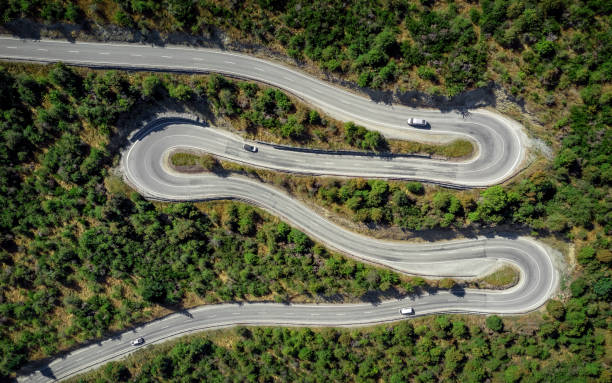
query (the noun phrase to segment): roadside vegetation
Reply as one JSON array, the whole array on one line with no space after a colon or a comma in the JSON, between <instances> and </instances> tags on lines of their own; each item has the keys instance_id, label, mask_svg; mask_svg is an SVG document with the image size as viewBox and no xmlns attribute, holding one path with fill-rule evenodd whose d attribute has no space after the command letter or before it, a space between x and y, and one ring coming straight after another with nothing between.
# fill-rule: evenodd
<instances>
[{"instance_id":1,"label":"roadside vegetation","mask_svg":"<svg viewBox=\"0 0 612 383\"><path fill-rule=\"evenodd\" d=\"M210 107L216 110L214 95L224 89L208 86L219 81L219 77L183 77L175 81L166 76L133 74L111 71L76 70L61 64L50 66L10 64L0 71L1 130L0 155L0 376L8 377L28 360L49 356L77 344L178 309L199 304L241 300L290 301L361 301L415 293L431 287L421 278L407 278L390 271L365 265L330 252L299 231L250 206L236 203L206 204L153 204L132 191L110 172L111 165L117 161L117 119L140 106L147 110L166 99L182 102L204 103L210 98ZM215 166L215 158L181 155L173 158L178 166Z\"/></svg>"},{"instance_id":2,"label":"roadside vegetation","mask_svg":"<svg viewBox=\"0 0 612 383\"><path fill-rule=\"evenodd\" d=\"M612 377L610 371L601 360L606 358L604 331L597 329L594 336L579 335L582 327L581 318L556 319L549 317L535 326L518 322L506 326L500 317L475 318L440 315L433 318L418 319L360 329L254 328L241 327L192 336L142 350L119 362L112 362L97 370L69 381L74 382L137 382L222 381L238 382L251 381L303 381L320 382L434 382L439 381L477 383L486 381L499 382L542 382L561 381L584 382L608 382Z\"/></svg>"},{"instance_id":3,"label":"roadside vegetation","mask_svg":"<svg viewBox=\"0 0 612 383\"><path fill-rule=\"evenodd\" d=\"M268 142L321 149L342 150L353 150L386 153L399 153L418 154L449 158L469 157L474 151L473 145L469 140L457 139L447 144L435 145L412 141L388 140L378 132L369 130L352 122L342 123L321 114L316 110L311 109L277 89L264 87L251 82L234 81L218 75L209 75L206 85L205 95L216 115L228 120L232 127L241 131L249 138Z\"/></svg>"},{"instance_id":4,"label":"roadside vegetation","mask_svg":"<svg viewBox=\"0 0 612 383\"><path fill-rule=\"evenodd\" d=\"M61 65L45 66L8 64L0 72L0 279L0 375L6 378L27 360L56 354L59 350L165 313L174 308L207 302L254 299L279 300L315 300L339 294L344 300L358 299L390 289L403 293L426 283L420 279L400 278L396 273L367 266L330 253L301 233L251 207L238 204L224 204L217 208L188 204L153 204L126 190L109 172L116 158L117 119L141 106L159 107L165 99L187 105L206 104L217 118L228 118L237 128L301 142L297 133L330 127L310 121L311 111L303 110L281 92L216 76L172 76L75 69ZM604 381L610 364L609 356L600 350L610 346L612 282L610 274L612 219L610 193L612 174L609 88L595 84L587 86L580 92L581 101L569 108L569 114L555 123L554 134L559 136L559 148L552 163L542 163L528 176L505 186L496 186L482 191L462 192L426 187L419 183L305 178L301 191L363 221L414 229L515 225L532 230L534 235L552 235L576 244L577 278L566 282L567 294L562 300L549 302L538 337L525 336L524 359L507 354L494 357L503 364L484 365L485 374L495 376L502 371L513 382L546 371ZM354 128L339 127L338 142L376 151L379 139L351 133ZM432 337L423 337L421 355L432 356L428 376L441 376L441 355ZM493 351L484 339L483 354L464 354L458 365L482 366ZM533 363L544 351L555 355L559 349L559 358ZM459 347L454 334L439 344ZM500 329L504 321L491 319L491 329ZM503 336L521 340L520 334L508 330ZM338 364L356 363L338 354ZM232 113L232 93L240 110ZM373 362L380 363L388 359L371 356ZM571 354L580 355L578 368ZM373 350L383 346L373 339ZM391 372L378 368L378 375ZM289 334L296 330L274 330Z\"/></svg>"},{"instance_id":5,"label":"roadside vegetation","mask_svg":"<svg viewBox=\"0 0 612 383\"><path fill-rule=\"evenodd\" d=\"M359 0L348 3L338 0L294 1L167 0L161 1L86 0L29 1L5 0L1 9L4 23L25 16L44 23L61 22L81 24L85 30L110 24L133 31L143 38L154 40L157 32L168 33L179 32L190 36L234 42L235 47L246 49L255 46L266 47L333 76L351 81L362 87L393 90L400 92L418 90L432 96L442 95L453 96L463 91L485 86L492 80L500 85L549 127L565 114L568 105L579 103L578 93L583 89L606 87L611 77L612 32L610 26L611 2L603 0L548 0L544 1L502 0L460 1ZM542 135L553 138L558 135L553 131L539 131Z\"/></svg>"},{"instance_id":6,"label":"roadside vegetation","mask_svg":"<svg viewBox=\"0 0 612 383\"><path fill-rule=\"evenodd\" d=\"M483 278L479 283L479 287L484 288L506 288L515 285L518 281L520 277L519 273L515 267L510 266L506 265L498 270Z\"/></svg>"},{"instance_id":7,"label":"roadside vegetation","mask_svg":"<svg viewBox=\"0 0 612 383\"><path fill-rule=\"evenodd\" d=\"M177 170L185 172L202 171L214 171L218 166L218 162L214 156L182 152L175 152L170 154L169 160L171 165Z\"/></svg>"}]
</instances>

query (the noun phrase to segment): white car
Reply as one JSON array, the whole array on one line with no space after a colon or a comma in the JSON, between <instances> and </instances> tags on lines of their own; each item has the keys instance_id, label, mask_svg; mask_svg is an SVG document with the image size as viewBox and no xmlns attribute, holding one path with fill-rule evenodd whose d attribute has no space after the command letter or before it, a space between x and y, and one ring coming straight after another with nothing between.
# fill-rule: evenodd
<instances>
[{"instance_id":1,"label":"white car","mask_svg":"<svg viewBox=\"0 0 612 383\"><path fill-rule=\"evenodd\" d=\"M141 338L138 338L132 341L131 343L133 346L137 346L143 344L144 342L144 338L140 337Z\"/></svg>"},{"instance_id":2,"label":"white car","mask_svg":"<svg viewBox=\"0 0 612 383\"><path fill-rule=\"evenodd\" d=\"M408 308L403 308L399 310L400 314L403 315L413 315L415 313L413 308L411 307L406 307Z\"/></svg>"},{"instance_id":3,"label":"white car","mask_svg":"<svg viewBox=\"0 0 612 383\"><path fill-rule=\"evenodd\" d=\"M421 127L419 128L427 127L428 125L427 121L423 119L411 118L410 117L407 121L408 124L414 127Z\"/></svg>"}]
</instances>

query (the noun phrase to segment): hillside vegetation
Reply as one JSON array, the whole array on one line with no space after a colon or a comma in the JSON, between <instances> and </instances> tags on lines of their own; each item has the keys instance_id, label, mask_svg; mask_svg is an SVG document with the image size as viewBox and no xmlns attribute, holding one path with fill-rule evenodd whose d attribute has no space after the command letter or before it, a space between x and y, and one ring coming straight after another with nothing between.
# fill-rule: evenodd
<instances>
[{"instance_id":1,"label":"hillside vegetation","mask_svg":"<svg viewBox=\"0 0 612 383\"><path fill-rule=\"evenodd\" d=\"M307 2L292 0L250 0L238 2L227 0L199 0L130 1L124 0L40 1L3 0L3 21L26 17L47 22L60 21L84 24L86 29L92 27L89 23L112 24L136 31L146 38L157 31L166 32L180 31L195 36L213 37L220 33L248 46L259 45L269 47L297 60L309 62L324 71L353 81L362 87L387 88L403 91L419 90L432 94L455 95L465 90L483 86L490 81L496 81L519 100L524 100L542 122L553 124L566 106L580 102L576 91L585 88L607 91L612 73L612 34L610 24L611 4L604 0L485 0L479 1L391 0L360 0L349 2L337 0L318 0ZM601 100L609 105L610 95Z\"/></svg>"},{"instance_id":2,"label":"hillside vegetation","mask_svg":"<svg viewBox=\"0 0 612 383\"><path fill-rule=\"evenodd\" d=\"M75 70L61 64L50 66L13 65L0 70L0 135L0 265L0 377L7 377L28 360L52 355L71 346L183 307L206 303L246 300L289 301L354 301L398 294L416 293L427 286L422 278L402 278L396 273L362 264L329 252L303 233L245 204L152 204L128 188L108 171L118 158L115 141L120 134L116 126L119 116L141 109L162 108L163 100L184 103L206 104L216 110L226 88L214 86L220 81L229 85L228 80L214 76L182 77L175 81L164 76ZM247 84L261 99L269 93L253 84ZM285 94L274 90L274 95L294 107ZM276 101L272 100L271 113L276 113Z\"/></svg>"},{"instance_id":3,"label":"hillside vegetation","mask_svg":"<svg viewBox=\"0 0 612 383\"><path fill-rule=\"evenodd\" d=\"M402 279L395 273L366 266L329 253L300 232L248 206L235 204L209 205L176 204L155 205L130 192L117 178L108 173L118 154L111 152L118 117L140 106L149 109L165 99L197 104L207 103L214 112L222 116L218 99L224 88L212 86L224 80L216 76L184 76L173 78L155 75L77 70L58 64L50 67L14 65L1 72L2 137L0 144L0 223L2 230L0 257L0 369L6 377L29 359L51 355L70 346L184 306L232 300L301 300L332 299L357 300L373 293L411 293L425 286L422 278ZM582 107L575 107L573 119L567 122L573 131L564 142L565 147L546 177L547 192L519 193L499 186L481 192L467 220L493 225L516 218L514 206L528 206L531 198L541 199L538 222L547 222L555 213L562 222L591 213L596 222L575 221L575 229L560 225L556 232L589 244L581 247L577 258L584 275L571 283L571 300L550 302L551 313L556 319L551 335L563 330L553 347L567 347L575 352L602 343L602 334L609 334L612 285L610 270L609 214L608 185L605 162L609 146L595 138L608 139L603 119L610 108L593 107L588 116ZM395 183L391 189L385 181L350 180L343 188L359 198L384 210L386 198L391 198L392 206L407 207L392 214L408 219L415 204L429 205L422 198L423 186L417 183ZM455 192L443 191L444 198L434 195L433 202L445 200L454 207ZM593 354L593 362L605 367L609 363L602 353ZM574 204L584 200L585 207L576 211L558 201ZM327 181L303 177L319 183Z\"/></svg>"},{"instance_id":4,"label":"hillside vegetation","mask_svg":"<svg viewBox=\"0 0 612 383\"><path fill-rule=\"evenodd\" d=\"M0 0L0 11L6 26L22 16L44 22L79 23L86 29L110 23L153 37L156 31L178 32L267 47L307 65L305 69L324 72L369 88L451 96L495 82L512 95L532 122L527 128L554 148L554 159L539 159L512 182L483 190L455 191L415 183L297 177L241 169L361 222L412 231L493 228L514 228L570 244L576 270L563 283L560 298L547 303L545 314L533 313L536 331L521 332L495 316L486 319L489 330L457 324L463 319L428 318L425 326L405 323L354 332L269 329L237 330L217 345L198 339L129 369L113 363L99 374L103 381L167 379L234 374L240 380L255 380L258 375L293 380L403 381L408 373L416 381L609 381L612 337L612 241L612 85L612 2L603 0L364 1L346 1L87 0ZM117 159L118 119L141 109L161 109L169 103L207 109L212 120L226 123L254 138L305 146L385 151L395 147L383 137L352 124L341 125L278 90L218 76L180 76L73 69L64 65L32 66L6 64L0 73L0 380L8 377L24 363L184 306L231 300L318 300L338 294L346 301L385 291L406 293L425 285L423 279L408 279L331 254L303 234L253 208L238 204L152 204L128 189L110 172Z\"/></svg>"},{"instance_id":5,"label":"hillside vegetation","mask_svg":"<svg viewBox=\"0 0 612 383\"><path fill-rule=\"evenodd\" d=\"M597 359L606 354L603 333L598 333L587 345L570 347L563 346L563 340L573 331L568 327L559 327L559 322L553 319L546 320L537 329L519 325L512 329L505 329L501 318L493 316L475 321L465 317L440 315L435 318L420 319L362 329L326 329L240 328L195 336L143 351L129 357L128 361L114 362L71 382L181 382L186 380L216 382L249 382L282 380L296 382L434 382L438 381L467 383L494 382L550 382L554 381L577 382L608 382L612 377L609 370Z\"/></svg>"}]
</instances>

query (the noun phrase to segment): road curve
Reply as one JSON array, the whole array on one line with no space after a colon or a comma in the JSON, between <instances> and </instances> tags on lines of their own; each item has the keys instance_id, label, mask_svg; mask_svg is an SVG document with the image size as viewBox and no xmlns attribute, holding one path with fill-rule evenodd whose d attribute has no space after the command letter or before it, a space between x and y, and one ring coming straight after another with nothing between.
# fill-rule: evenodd
<instances>
[{"instance_id":1,"label":"road curve","mask_svg":"<svg viewBox=\"0 0 612 383\"><path fill-rule=\"evenodd\" d=\"M337 326L360 326L400 320L399 308L413 306L417 315L436 313L483 313L516 314L528 312L540 307L554 292L558 283L558 276L550 254L543 246L528 238L508 239L500 238L454 241L432 244L411 244L398 241L376 240L347 230L325 219L300 202L274 187L240 176L221 177L211 174L184 174L171 171L167 165L167 154L178 147L196 147L202 143L196 135L209 129L183 120L172 119L153 122L131 138L131 144L122 155L121 168L127 181L148 198L170 201L221 199L237 199L259 206L280 217L332 248L362 260L386 266L403 272L437 276L470 277L481 263L504 261L515 265L521 272L520 283L507 291L492 291L467 289L370 304L329 304L289 305L266 303L226 304L203 306L151 322L98 343L91 344L42 366L38 364L28 366L20 372L19 381L42 382L64 379L123 357L139 348L129 345L132 339L143 336L150 345L193 332L236 325ZM180 141L186 132L192 136L186 141ZM240 148L239 144L230 140L229 144Z\"/></svg>"},{"instance_id":2,"label":"road curve","mask_svg":"<svg viewBox=\"0 0 612 383\"><path fill-rule=\"evenodd\" d=\"M217 199L238 199L264 208L334 249L365 261L382 265L404 272L438 276L470 277L477 273L479 264L490 264L500 261L514 264L521 272L520 284L506 291L461 290L373 304L332 305L228 304L204 306L149 323L106 340L82 348L42 366L33 364L21 371L18 380L43 382L66 378L126 355L136 349L128 343L137 336L144 336L148 345L191 332L240 324L258 325L355 326L394 321L403 318L398 312L401 307L412 306L418 315L442 312L520 314L539 308L551 295L558 285L558 276L550 254L543 246L528 238L509 239L497 238L457 241L423 245L372 239L335 225L276 188L239 176L220 177L210 174L188 175L170 171L164 159L170 151L180 147L204 150L229 159L281 170L323 174L416 179L468 187L485 186L501 182L515 172L524 157L524 137L516 124L499 115L483 111L472 112L467 119L451 114L378 104L283 66L244 55L206 49L166 48L131 45L36 41L0 38L0 58L51 62L62 61L70 64L221 73L260 81L285 89L338 119L351 120L382 132L389 137L409 138L413 131L404 124L408 116L427 118L432 124L431 134L438 133L468 137L478 143L479 156L471 161L452 163L403 157L389 159L353 156L337 156L281 151L263 145L257 155L241 151L239 139L223 132L183 121L157 121L135 136L122 157L122 169L127 181L148 198L173 201Z\"/></svg>"},{"instance_id":3,"label":"road curve","mask_svg":"<svg viewBox=\"0 0 612 383\"><path fill-rule=\"evenodd\" d=\"M525 148L527 140L518 124L498 114L483 110L471 111L466 117L460 114L410 108L405 106L382 104L331 85L296 70L268 61L246 55L211 49L176 47L160 47L137 44L123 44L71 42L56 40L28 40L5 36L0 38L0 59L51 62L62 61L71 64L98 67L109 67L158 70L173 70L191 72L212 72L259 81L281 88L295 95L339 120L352 121L381 132L390 138L445 140L458 137L470 139L478 145L478 155L470 161L454 163L433 160L414 159L407 161L401 178L418 180L462 187L485 187L502 182L516 173L525 157ZM426 131L409 127L406 123L407 117L420 117L430 121L431 129Z\"/></svg>"}]
</instances>

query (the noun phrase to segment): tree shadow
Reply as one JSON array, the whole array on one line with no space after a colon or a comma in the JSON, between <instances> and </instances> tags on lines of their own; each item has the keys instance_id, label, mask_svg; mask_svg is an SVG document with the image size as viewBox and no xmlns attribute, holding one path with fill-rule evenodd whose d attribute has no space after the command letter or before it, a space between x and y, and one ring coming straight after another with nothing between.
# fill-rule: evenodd
<instances>
[{"instance_id":1,"label":"tree shadow","mask_svg":"<svg viewBox=\"0 0 612 383\"><path fill-rule=\"evenodd\" d=\"M115 124L117 131L111 136L110 141L107 147L110 153L114 154L131 143L143 138L148 134L164 129L172 120L176 123L186 123L206 127L210 125L207 121L214 123L215 118L214 114L209 107L205 99L196 96L193 100L186 102L179 102L170 98L167 94L163 94L158 98L153 98L141 102L128 113L124 113L119 116ZM179 115L194 115L190 118L184 117L173 117L172 114ZM163 114L171 114L167 117L163 117ZM161 113L162 117L158 117Z\"/></svg>"},{"instance_id":2,"label":"tree shadow","mask_svg":"<svg viewBox=\"0 0 612 383\"><path fill-rule=\"evenodd\" d=\"M509 224L505 224L496 226L488 226L480 225L476 223L466 228L450 228L430 229L413 231L408 229L401 230L405 234L405 238L418 238L430 242L434 242L450 240L461 238L470 239L476 239L480 237L484 237L490 239L497 237L501 237L511 239L516 239L522 236L531 236L534 230L527 226L517 226ZM546 235L543 231L541 234Z\"/></svg>"},{"instance_id":3,"label":"tree shadow","mask_svg":"<svg viewBox=\"0 0 612 383\"><path fill-rule=\"evenodd\" d=\"M465 296L466 292L464 287L462 286L464 285L456 284L448 291L453 295L461 298Z\"/></svg>"},{"instance_id":4,"label":"tree shadow","mask_svg":"<svg viewBox=\"0 0 612 383\"><path fill-rule=\"evenodd\" d=\"M49 366L45 366L45 367L39 370L42 376L53 380L57 380L57 378Z\"/></svg>"},{"instance_id":5,"label":"tree shadow","mask_svg":"<svg viewBox=\"0 0 612 383\"><path fill-rule=\"evenodd\" d=\"M365 303L369 303L374 306L377 306L387 300L393 299L400 300L410 296L416 296L415 292L411 294L403 292L399 290L395 287L391 287L386 290L370 290L365 293L358 298Z\"/></svg>"}]
</instances>

